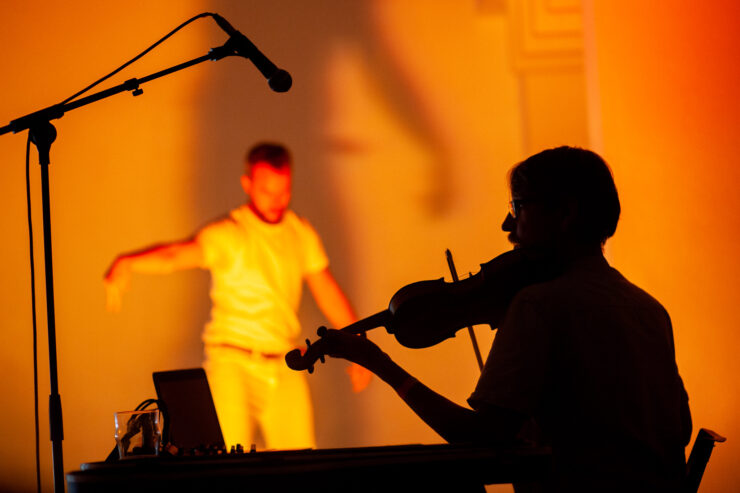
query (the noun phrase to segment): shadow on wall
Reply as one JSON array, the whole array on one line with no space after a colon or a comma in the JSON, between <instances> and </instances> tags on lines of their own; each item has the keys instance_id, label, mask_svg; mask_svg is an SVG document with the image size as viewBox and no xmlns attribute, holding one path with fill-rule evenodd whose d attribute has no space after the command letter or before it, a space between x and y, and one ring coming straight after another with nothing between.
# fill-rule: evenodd
<instances>
[{"instance_id":1,"label":"shadow on wall","mask_svg":"<svg viewBox=\"0 0 740 493\"><path fill-rule=\"evenodd\" d=\"M371 1L306 2L293 0L268 8L233 2L211 2L208 9L221 15L256 44L275 64L291 73L294 82L290 91L282 94L272 92L261 75L249 61L233 58L218 62L236 65L236 77L223 77L224 71L215 70L200 93L199 140L197 163L191 213L205 222L242 203L245 199L237 181L247 149L258 140L283 141L291 150L295 161L293 208L311 221L323 238L336 277L352 299L353 265L359 261L346 244L349 225L341 207L341 193L334 186L328 162L330 155L361 152L352 142L327 139L326 131L331 95L326 89L327 55L338 45L349 45L361 53L395 116L435 156L443 156L426 122L414 108L414 97L409 82L400 79L399 71L378 48L379 43L372 22ZM358 399L351 393L343 363L322 367L321 378L309 378L314 400L319 447L353 446L366 445L357 426ZM434 192L427 196L426 206L431 214L441 212L447 202L445 182L445 159L434 161ZM304 333L313 339L317 327L325 322L309 295L305 294L300 312ZM226 39L218 31L213 38L214 47ZM289 37L275 34L289 32Z\"/></svg>"}]
</instances>

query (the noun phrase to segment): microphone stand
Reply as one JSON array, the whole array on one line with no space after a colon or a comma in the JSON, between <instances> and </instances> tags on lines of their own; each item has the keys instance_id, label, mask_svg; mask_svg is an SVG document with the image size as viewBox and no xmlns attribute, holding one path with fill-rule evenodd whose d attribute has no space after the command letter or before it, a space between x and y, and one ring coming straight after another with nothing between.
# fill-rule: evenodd
<instances>
[{"instance_id":1,"label":"microphone stand","mask_svg":"<svg viewBox=\"0 0 740 493\"><path fill-rule=\"evenodd\" d=\"M8 125L0 128L0 135L10 132L16 133L28 129L31 140L37 147L41 169L42 202L46 292L50 382L49 413L52 450L54 489L55 493L64 493L65 489L62 443L63 439L63 424L61 399L58 389L55 313L54 306L49 181L50 148L57 135L55 127L49 121L60 118L67 112L124 91L131 91L135 97L143 93L139 85L200 63L207 60L217 61L227 56L237 56L228 41L224 46L211 49L208 54L155 73L139 79L131 79L119 85L68 103L54 105L14 120Z\"/></svg>"}]
</instances>

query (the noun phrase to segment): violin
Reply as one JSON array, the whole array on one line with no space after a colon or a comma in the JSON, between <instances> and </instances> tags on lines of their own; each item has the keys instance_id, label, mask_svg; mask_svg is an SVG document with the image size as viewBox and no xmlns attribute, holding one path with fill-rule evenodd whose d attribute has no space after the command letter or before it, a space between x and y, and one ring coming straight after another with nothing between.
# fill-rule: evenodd
<instances>
[{"instance_id":1,"label":"violin","mask_svg":"<svg viewBox=\"0 0 740 493\"><path fill-rule=\"evenodd\" d=\"M391 298L388 308L340 329L348 334L363 335L370 330L383 327L403 346L416 349L430 347L454 336L460 329L474 325L487 324L493 328L497 328L516 293L524 287L556 277L562 270L552 256L535 249L518 248L504 253L481 265L480 271L466 279L447 283L443 278L414 282L399 289ZM313 370L313 363L318 359L324 362L324 355L311 352L311 343L307 339L308 349L304 355L297 349L286 354L285 359L288 366L295 370ZM323 326L317 333L321 337L327 332Z\"/></svg>"}]
</instances>

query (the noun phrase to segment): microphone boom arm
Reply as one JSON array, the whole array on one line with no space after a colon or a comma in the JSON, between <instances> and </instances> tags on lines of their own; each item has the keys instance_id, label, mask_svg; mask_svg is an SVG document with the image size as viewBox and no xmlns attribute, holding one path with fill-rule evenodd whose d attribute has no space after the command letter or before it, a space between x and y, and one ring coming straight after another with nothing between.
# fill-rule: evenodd
<instances>
[{"instance_id":1,"label":"microphone boom arm","mask_svg":"<svg viewBox=\"0 0 740 493\"><path fill-rule=\"evenodd\" d=\"M208 60L217 61L228 56L237 56L236 52L228 46L228 41L225 45L211 49L208 54L154 73L139 79L135 78L127 80L121 84L77 100L62 104L57 104L29 114L14 120L4 127L0 127L0 135L10 132L17 133L30 128L40 123L61 118L67 112L125 91L132 91L133 95L137 96L143 93L140 85Z\"/></svg>"}]
</instances>

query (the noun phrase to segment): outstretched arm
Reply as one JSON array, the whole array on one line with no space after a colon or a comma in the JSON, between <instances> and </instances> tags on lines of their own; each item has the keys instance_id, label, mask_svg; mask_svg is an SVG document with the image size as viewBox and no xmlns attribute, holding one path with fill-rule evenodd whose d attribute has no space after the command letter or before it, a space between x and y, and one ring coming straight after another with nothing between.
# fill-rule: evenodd
<instances>
[{"instance_id":1,"label":"outstretched arm","mask_svg":"<svg viewBox=\"0 0 740 493\"><path fill-rule=\"evenodd\" d=\"M306 276L307 283L317 304L333 327L345 327L357 321L357 317L348 299L327 266L324 270ZM351 380L354 392L359 392L365 389L371 380L372 374L361 366L353 364L347 370Z\"/></svg>"},{"instance_id":2,"label":"outstretched arm","mask_svg":"<svg viewBox=\"0 0 740 493\"><path fill-rule=\"evenodd\" d=\"M391 386L414 412L443 438L450 443L486 443L503 444L512 442L521 428L526 417L519 412L491 406L476 411L459 405L428 388L391 360L389 356L368 339L335 330L328 330L325 335L312 345L306 356L322 354L347 359L365 367Z\"/></svg>"},{"instance_id":3,"label":"outstretched arm","mask_svg":"<svg viewBox=\"0 0 740 493\"><path fill-rule=\"evenodd\" d=\"M357 317L348 299L333 276L328 267L323 270L306 276L306 280L313 296L322 312L334 327L344 327L357 321Z\"/></svg>"},{"instance_id":4,"label":"outstretched arm","mask_svg":"<svg viewBox=\"0 0 740 493\"><path fill-rule=\"evenodd\" d=\"M196 239L189 239L184 241L158 245L140 251L119 255L108 269L104 277L104 284L106 289L107 305L108 310L113 311L120 310L122 294L127 289L130 278L132 272L162 274L184 269L193 268L201 266L203 261L203 255L201 247Z\"/></svg>"}]
</instances>

